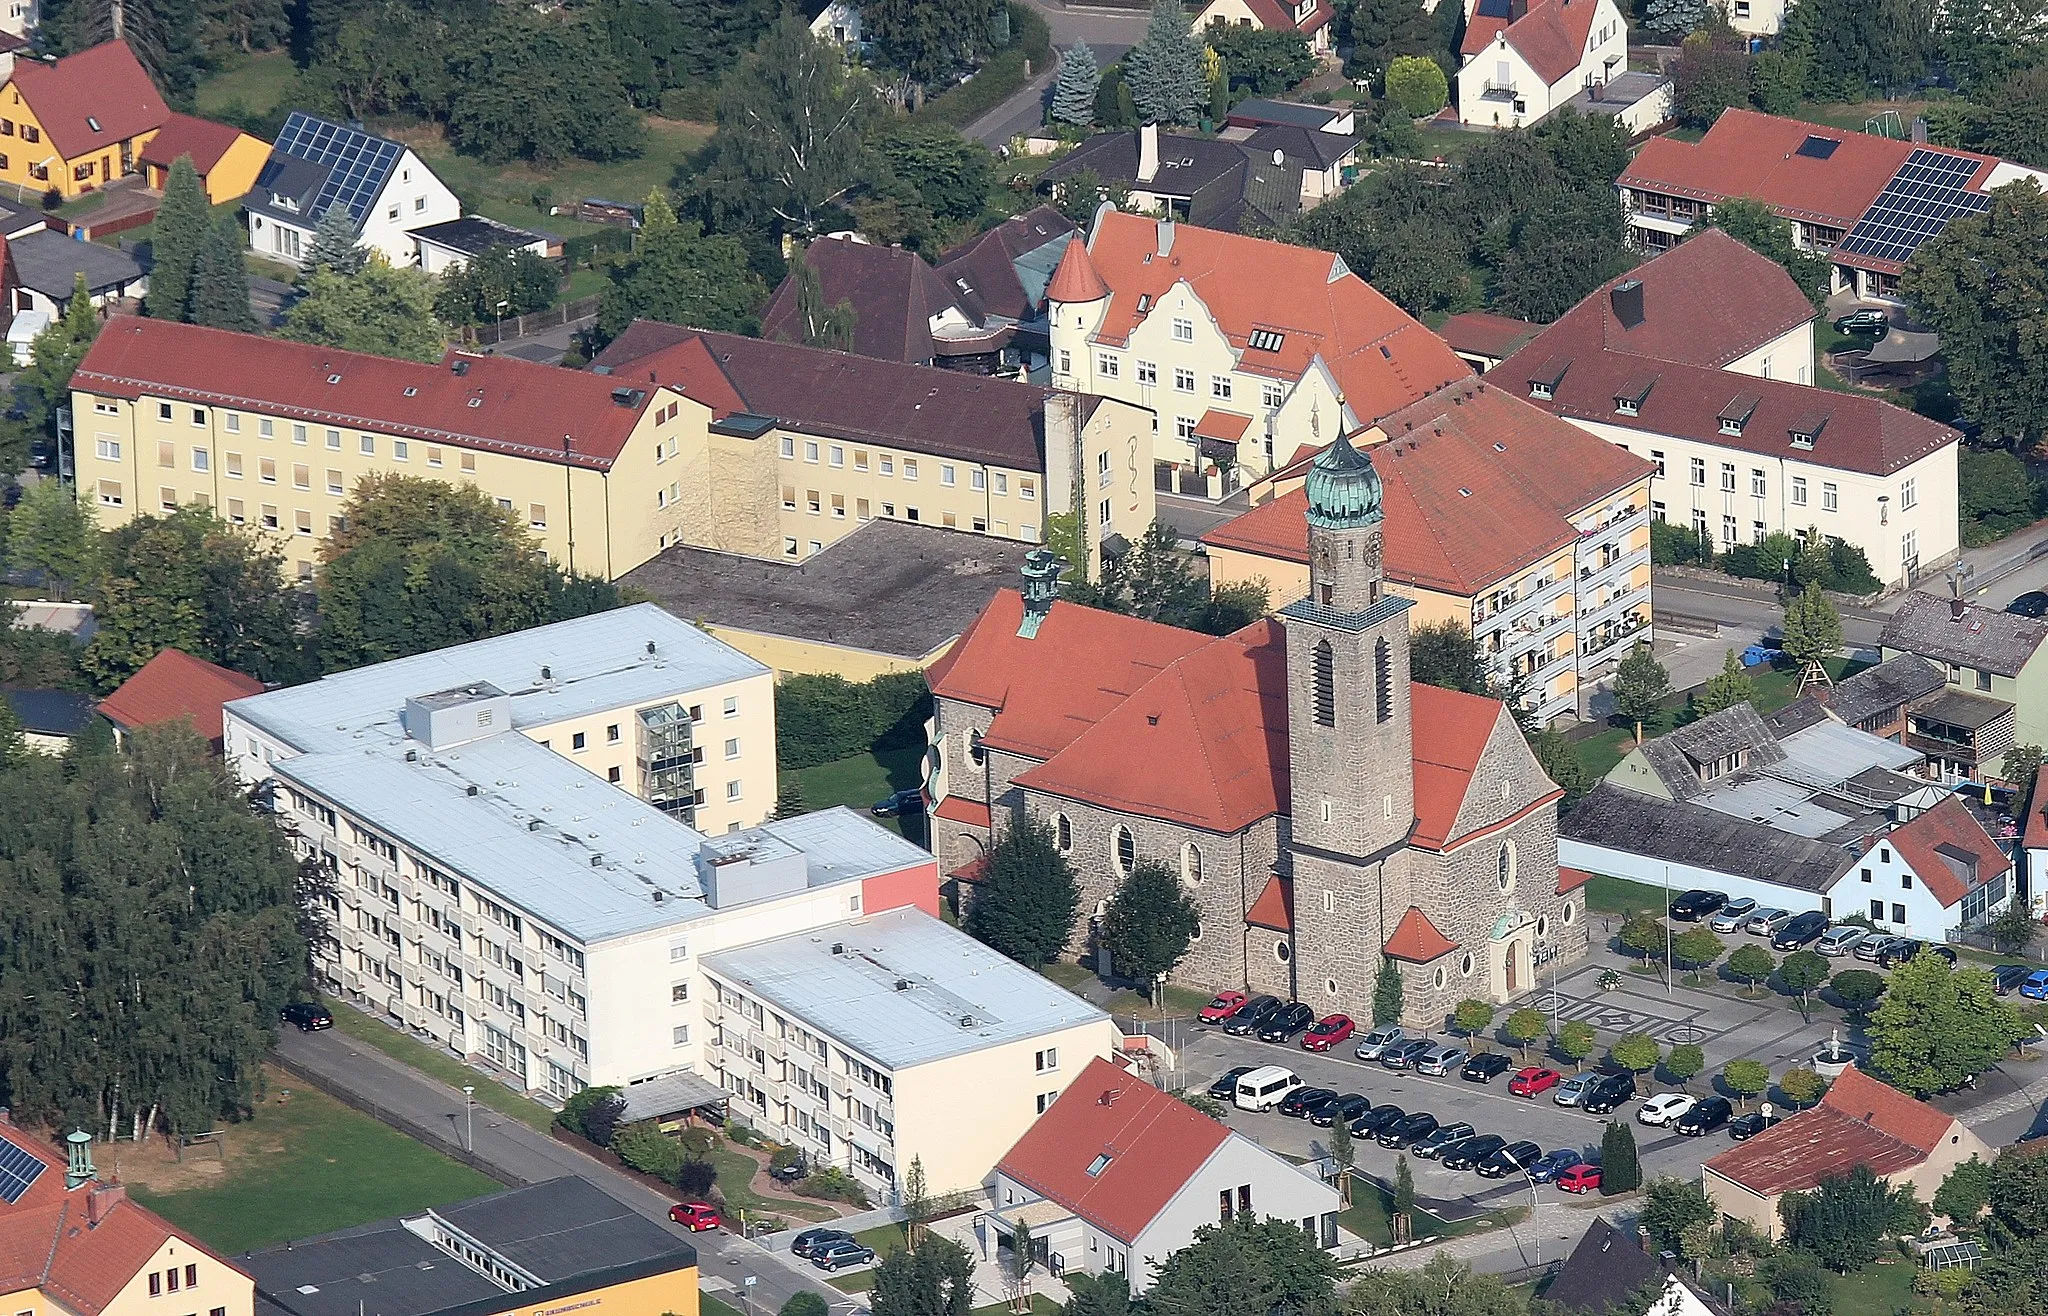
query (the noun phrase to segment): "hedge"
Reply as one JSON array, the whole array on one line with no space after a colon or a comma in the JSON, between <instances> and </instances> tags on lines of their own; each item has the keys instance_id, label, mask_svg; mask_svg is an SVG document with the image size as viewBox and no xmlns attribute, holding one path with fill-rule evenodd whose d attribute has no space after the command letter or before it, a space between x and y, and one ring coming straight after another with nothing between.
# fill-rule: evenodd
<instances>
[{"instance_id":1,"label":"hedge","mask_svg":"<svg viewBox=\"0 0 2048 1316\"><path fill-rule=\"evenodd\" d=\"M859 684L834 675L793 675L776 686L777 750L780 767L786 770L806 768L863 753L919 745L925 742L924 722L931 716L930 694L922 672L886 674Z\"/></svg>"},{"instance_id":2,"label":"hedge","mask_svg":"<svg viewBox=\"0 0 2048 1316\"><path fill-rule=\"evenodd\" d=\"M988 112L1025 86L1030 76L1048 69L1053 58L1050 29L1043 17L1030 7L1012 2L1009 7L1013 36L1011 44L985 62L968 81L956 85L926 102L914 118L962 128Z\"/></svg>"}]
</instances>

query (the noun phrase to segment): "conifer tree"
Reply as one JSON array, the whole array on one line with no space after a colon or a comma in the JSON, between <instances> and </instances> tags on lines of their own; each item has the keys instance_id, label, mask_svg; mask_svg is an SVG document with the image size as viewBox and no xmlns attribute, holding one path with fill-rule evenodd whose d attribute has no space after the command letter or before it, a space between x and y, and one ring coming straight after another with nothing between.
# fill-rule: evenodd
<instances>
[{"instance_id":1,"label":"conifer tree","mask_svg":"<svg viewBox=\"0 0 2048 1316\"><path fill-rule=\"evenodd\" d=\"M366 252L357 245L355 221L346 206L332 203L317 221L312 239L305 252L305 274L308 278L317 269L328 269L344 276L351 276L360 271L366 261Z\"/></svg>"},{"instance_id":2,"label":"conifer tree","mask_svg":"<svg viewBox=\"0 0 2048 1316\"><path fill-rule=\"evenodd\" d=\"M152 265L145 309L151 317L169 320L188 320L197 267L211 230L210 207L201 179L189 156L180 156L169 169L164 194L152 227Z\"/></svg>"},{"instance_id":3,"label":"conifer tree","mask_svg":"<svg viewBox=\"0 0 2048 1316\"><path fill-rule=\"evenodd\" d=\"M1752 699L1755 685L1743 668L1733 649L1726 652L1722 669L1701 687L1694 700L1695 709L1704 716Z\"/></svg>"},{"instance_id":4,"label":"conifer tree","mask_svg":"<svg viewBox=\"0 0 2048 1316\"><path fill-rule=\"evenodd\" d=\"M1202 48L1192 32L1190 18L1178 0L1155 0L1145 36L1124 58L1123 67L1138 112L1144 121L1181 124L1192 123L1206 99L1207 85L1203 73Z\"/></svg>"},{"instance_id":5,"label":"conifer tree","mask_svg":"<svg viewBox=\"0 0 2048 1316\"><path fill-rule=\"evenodd\" d=\"M1610 1196L1632 1192L1641 1186L1642 1179L1636 1144L1632 1131L1626 1123L1617 1121L1607 1124L1602 1141L1601 1170L1601 1194Z\"/></svg>"},{"instance_id":6,"label":"conifer tree","mask_svg":"<svg viewBox=\"0 0 2048 1316\"><path fill-rule=\"evenodd\" d=\"M225 216L210 229L195 269L187 318L194 324L243 332L254 332L258 326L250 304L247 274L242 259L241 228L233 216Z\"/></svg>"},{"instance_id":7,"label":"conifer tree","mask_svg":"<svg viewBox=\"0 0 2048 1316\"><path fill-rule=\"evenodd\" d=\"M1096 113L1096 95L1101 82L1101 74L1092 49L1084 42L1079 42L1063 55L1055 84L1050 116L1055 121L1085 127L1093 125Z\"/></svg>"}]
</instances>

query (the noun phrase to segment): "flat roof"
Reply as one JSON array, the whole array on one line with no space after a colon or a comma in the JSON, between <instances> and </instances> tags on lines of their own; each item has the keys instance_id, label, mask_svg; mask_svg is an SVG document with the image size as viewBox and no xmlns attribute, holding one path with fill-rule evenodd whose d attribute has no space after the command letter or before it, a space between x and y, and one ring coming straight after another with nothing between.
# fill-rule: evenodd
<instances>
[{"instance_id":1,"label":"flat roof","mask_svg":"<svg viewBox=\"0 0 2048 1316\"><path fill-rule=\"evenodd\" d=\"M790 935L744 947L704 955L702 963L710 971L886 1067L900 1070L1109 1018L1101 1010L947 924L907 906L850 925Z\"/></svg>"},{"instance_id":2,"label":"flat roof","mask_svg":"<svg viewBox=\"0 0 2048 1316\"><path fill-rule=\"evenodd\" d=\"M401 714L407 699L480 682L496 686L512 696L512 727L521 729L616 708L651 703L689 691L767 672L768 668L653 603L643 603L326 676L315 682L256 695L226 705L235 718L251 723L304 753L362 748L369 739L402 740Z\"/></svg>"}]
</instances>

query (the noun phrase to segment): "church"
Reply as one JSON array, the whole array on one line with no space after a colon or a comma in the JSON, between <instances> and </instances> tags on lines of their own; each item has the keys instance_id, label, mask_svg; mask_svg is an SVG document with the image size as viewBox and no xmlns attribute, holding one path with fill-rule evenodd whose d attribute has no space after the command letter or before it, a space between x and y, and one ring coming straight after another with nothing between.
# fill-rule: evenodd
<instances>
[{"instance_id":1,"label":"church","mask_svg":"<svg viewBox=\"0 0 2048 1316\"><path fill-rule=\"evenodd\" d=\"M1392 962L1404 978L1407 1022L1436 1027L1461 998L1505 1002L1535 987L1538 967L1582 956L1589 945L1580 873L1558 869L1557 810L1562 793L1546 776L1501 702L1410 681L1408 600L1383 582L1381 484L1370 460L1342 436L1314 459L1306 479L1310 591L1232 636L1215 637L1059 601L1057 560L1042 550L1029 556L1022 590L1002 590L927 675L935 698L931 754L932 850L965 895L986 875L986 848L1013 820L1027 816L1046 827L1081 882L1083 914L1068 950L1084 953L1115 886L1144 860L1178 871L1200 914L1200 930L1173 979L1193 987L1266 992L1367 1020L1381 963Z\"/></svg>"}]
</instances>

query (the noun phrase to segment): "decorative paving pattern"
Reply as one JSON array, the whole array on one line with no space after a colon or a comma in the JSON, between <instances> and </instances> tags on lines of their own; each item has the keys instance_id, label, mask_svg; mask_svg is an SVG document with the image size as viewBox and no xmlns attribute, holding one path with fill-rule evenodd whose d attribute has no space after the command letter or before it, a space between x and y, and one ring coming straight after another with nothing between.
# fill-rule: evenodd
<instances>
[{"instance_id":1,"label":"decorative paving pattern","mask_svg":"<svg viewBox=\"0 0 2048 1316\"><path fill-rule=\"evenodd\" d=\"M1714 1011L1686 996L1661 997L1626 984L1620 989L1603 992L1597 989L1597 973L1583 970L1564 979L1554 992L1541 992L1528 1003L1560 1022L1586 1022L1607 1037L1640 1032L1666 1045L1705 1045L1727 1034L1745 1022L1724 1010Z\"/></svg>"}]
</instances>

